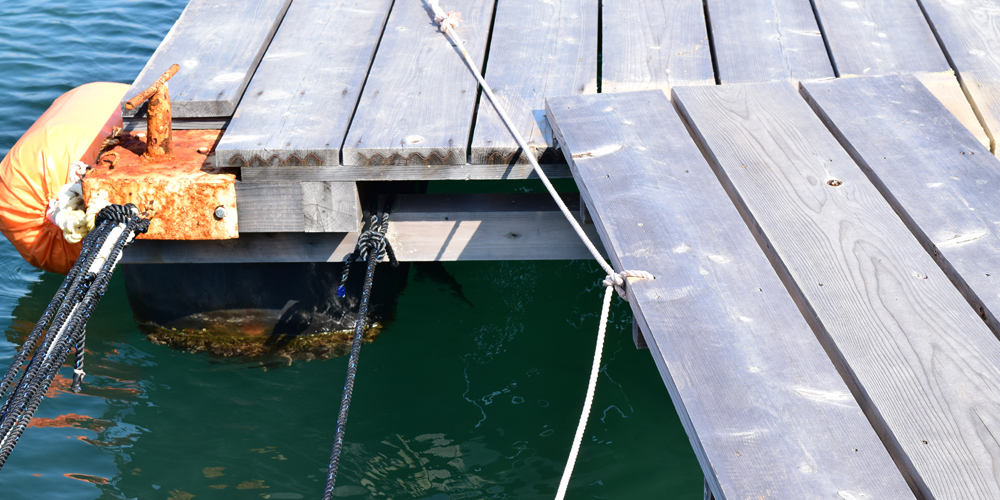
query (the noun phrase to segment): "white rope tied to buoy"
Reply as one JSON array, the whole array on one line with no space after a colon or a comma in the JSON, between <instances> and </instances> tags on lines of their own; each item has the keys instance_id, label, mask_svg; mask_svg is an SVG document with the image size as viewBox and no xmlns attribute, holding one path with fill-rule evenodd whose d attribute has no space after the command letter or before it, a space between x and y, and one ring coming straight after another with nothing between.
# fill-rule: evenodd
<instances>
[{"instance_id":1,"label":"white rope tied to buoy","mask_svg":"<svg viewBox=\"0 0 1000 500\"><path fill-rule=\"evenodd\" d=\"M49 201L46 217L55 225L62 230L64 239L69 243L74 244L79 243L88 233L94 229L96 214L111 203L107 200L107 193L103 191L93 195L89 207L84 201L82 187L82 181L90 167L81 161L76 161L70 164L68 182L61 187L55 198Z\"/></svg>"},{"instance_id":2,"label":"white rope tied to buoy","mask_svg":"<svg viewBox=\"0 0 1000 500\"><path fill-rule=\"evenodd\" d=\"M519 132L487 83L476 63L468 52L464 43L455 31L460 15L454 12L446 12L439 6L439 0L425 0L433 11L435 20L440 26L440 30L448 36L459 50L469 68L521 149L522 153L531 164L534 170L561 211L589 251L607 274L603 283L606 287L595 354L583 411L576 432L568 460L557 491L556 500L562 500L565 496L580 448L592 405L600 366L612 294L612 290L616 290L623 299L627 300L626 288L627 278L646 279L656 279L653 275L645 271L625 271L618 273L603 257L564 203L540 166L533 152Z\"/></svg>"}]
</instances>

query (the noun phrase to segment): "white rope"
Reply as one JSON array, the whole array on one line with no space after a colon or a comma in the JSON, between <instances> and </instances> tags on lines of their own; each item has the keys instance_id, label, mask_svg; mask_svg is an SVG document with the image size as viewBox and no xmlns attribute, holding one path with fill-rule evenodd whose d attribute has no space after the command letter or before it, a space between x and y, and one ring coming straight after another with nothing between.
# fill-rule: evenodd
<instances>
[{"instance_id":1,"label":"white rope","mask_svg":"<svg viewBox=\"0 0 1000 500\"><path fill-rule=\"evenodd\" d=\"M613 291L613 287L607 286L605 291L595 354L593 362L584 406L576 431L567 462L557 490L556 500L562 500L565 496L580 448L591 410L601 363L607 322Z\"/></svg>"},{"instance_id":2,"label":"white rope","mask_svg":"<svg viewBox=\"0 0 1000 500\"><path fill-rule=\"evenodd\" d=\"M577 458L593 401L603 348L606 327L612 294L612 288L617 291L623 300L628 300L625 287L629 278L655 279L653 275L645 271L624 271L617 274L614 269L603 257L564 203L540 166L532 149L527 144L487 83L478 67L455 30L460 20L460 14L453 12L445 12L439 5L439 0L425 0L433 11L435 21L440 24L440 29L452 40L497 112L507 127L551 196L567 220L590 252L607 274L603 283L606 289L593 365L584 407L567 463L556 496L556 500L563 500Z\"/></svg>"}]
</instances>

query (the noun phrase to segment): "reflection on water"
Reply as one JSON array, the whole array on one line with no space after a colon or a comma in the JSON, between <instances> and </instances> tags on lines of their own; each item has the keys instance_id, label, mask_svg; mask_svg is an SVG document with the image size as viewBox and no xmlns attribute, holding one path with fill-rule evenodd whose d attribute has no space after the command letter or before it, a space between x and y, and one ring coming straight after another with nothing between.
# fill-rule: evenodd
<instances>
[{"instance_id":1,"label":"reflection on water","mask_svg":"<svg viewBox=\"0 0 1000 500\"><path fill-rule=\"evenodd\" d=\"M391 499L552 498L558 482L583 402L600 307L599 268L590 262L487 262L410 268L408 285L400 296L396 319L362 352L337 497ZM99 499L311 499L320 498L346 364L344 357L318 361L231 361L177 351L147 341L132 318L120 274L89 322L85 380L80 395L67 390L73 371L65 367L0 475L2 498ZM131 81L184 7L180 1L6 0L0 4L3 26L0 37L0 151L2 155L59 93L91 80ZM626 305L615 303L593 412L570 491L570 498L700 498L702 479L695 458L648 352L635 350L631 343L631 319ZM0 364L6 366L61 282L61 278L29 268L5 240L0 243Z\"/></svg>"}]
</instances>

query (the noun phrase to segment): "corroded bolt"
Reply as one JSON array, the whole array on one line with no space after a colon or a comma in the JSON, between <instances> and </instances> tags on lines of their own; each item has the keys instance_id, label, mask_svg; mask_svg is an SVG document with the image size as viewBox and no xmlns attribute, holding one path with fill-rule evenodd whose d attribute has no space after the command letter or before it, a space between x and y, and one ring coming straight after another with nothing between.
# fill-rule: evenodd
<instances>
[{"instance_id":1,"label":"corroded bolt","mask_svg":"<svg viewBox=\"0 0 1000 500\"><path fill-rule=\"evenodd\" d=\"M142 158L152 161L171 156L172 117L169 93L167 81L179 71L179 65L173 64L167 71L148 88L125 103L125 109L132 110L145 101L149 101L147 112L147 133L146 150Z\"/></svg>"},{"instance_id":2,"label":"corroded bolt","mask_svg":"<svg viewBox=\"0 0 1000 500\"><path fill-rule=\"evenodd\" d=\"M218 206L214 211L214 217L218 220L220 220L224 218L227 214L225 207L221 206Z\"/></svg>"}]
</instances>

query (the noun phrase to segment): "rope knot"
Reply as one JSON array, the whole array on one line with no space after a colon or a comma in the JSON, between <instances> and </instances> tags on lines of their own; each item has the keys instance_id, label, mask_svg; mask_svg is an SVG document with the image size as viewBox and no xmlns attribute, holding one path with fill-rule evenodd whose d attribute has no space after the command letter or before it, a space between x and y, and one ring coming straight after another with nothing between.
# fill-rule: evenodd
<instances>
[{"instance_id":1,"label":"rope knot","mask_svg":"<svg viewBox=\"0 0 1000 500\"><path fill-rule=\"evenodd\" d=\"M459 12L448 11L443 16L439 14L435 16L435 21L440 24L440 32L446 32L449 25L452 29L456 29L461 21L461 16Z\"/></svg>"},{"instance_id":2,"label":"rope knot","mask_svg":"<svg viewBox=\"0 0 1000 500\"><path fill-rule=\"evenodd\" d=\"M626 270L619 273L613 273L608 275L602 282L603 286L608 287L614 287L621 298L626 301L629 300L626 293L625 286L628 283L626 278L646 279L655 279L655 277L649 272L638 270Z\"/></svg>"}]
</instances>

